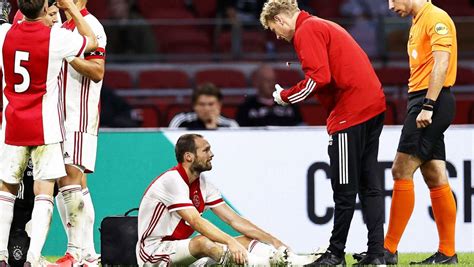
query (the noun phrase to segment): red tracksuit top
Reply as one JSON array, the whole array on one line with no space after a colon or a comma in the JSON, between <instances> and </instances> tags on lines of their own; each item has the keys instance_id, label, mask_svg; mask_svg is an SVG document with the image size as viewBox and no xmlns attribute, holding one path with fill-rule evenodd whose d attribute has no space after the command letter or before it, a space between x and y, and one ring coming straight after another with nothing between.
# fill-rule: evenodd
<instances>
[{"instance_id":1,"label":"red tracksuit top","mask_svg":"<svg viewBox=\"0 0 474 267\"><path fill-rule=\"evenodd\" d=\"M281 97L285 102L294 104L314 95L328 111L327 126L328 133L332 134L369 120L386 110L385 98L381 84L366 54L345 29L335 23L311 15L306 12L301 11L297 19L293 43L306 78L294 86L281 92Z\"/></svg>"}]
</instances>

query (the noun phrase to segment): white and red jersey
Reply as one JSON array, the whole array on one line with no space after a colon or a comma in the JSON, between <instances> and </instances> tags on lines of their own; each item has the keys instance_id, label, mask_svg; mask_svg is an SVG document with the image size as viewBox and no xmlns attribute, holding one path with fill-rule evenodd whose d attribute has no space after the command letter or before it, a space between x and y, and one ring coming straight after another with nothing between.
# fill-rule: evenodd
<instances>
[{"instance_id":1,"label":"white and red jersey","mask_svg":"<svg viewBox=\"0 0 474 267\"><path fill-rule=\"evenodd\" d=\"M100 98L100 93L103 81L96 83L79 73L66 62L64 62L63 70L61 72L61 79L63 84L62 88L65 99L65 127L67 132L82 132L97 135L99 126ZM85 59L105 59L105 51L107 40L105 32L103 27L96 17L89 13L86 9L82 9L81 13L86 21L89 25L96 36L98 43L98 47L95 52L86 53L84 56ZM62 27L71 31L79 35L73 19L65 22Z\"/></svg>"},{"instance_id":2,"label":"white and red jersey","mask_svg":"<svg viewBox=\"0 0 474 267\"><path fill-rule=\"evenodd\" d=\"M4 96L3 111L5 119L2 123L5 133L5 143L10 145L23 146L35 146L61 142L64 138L62 107L59 88L58 77L64 59L70 57L82 54L87 44L87 38L56 27L51 28L46 26L40 21L22 21L11 26L10 30L0 37L0 44L2 48L1 58L4 83L3 92Z\"/></svg>"},{"instance_id":3,"label":"white and red jersey","mask_svg":"<svg viewBox=\"0 0 474 267\"><path fill-rule=\"evenodd\" d=\"M180 163L177 166L165 172L154 180L145 192L139 208L138 221L138 235L137 252L143 262L153 262L154 258L159 257L159 255L153 255L153 253L160 242L170 240L182 240L190 237L194 231L175 211L182 209L195 208L201 213L208 209L225 203L218 189L208 181L203 175L190 184L186 172Z\"/></svg>"}]
</instances>

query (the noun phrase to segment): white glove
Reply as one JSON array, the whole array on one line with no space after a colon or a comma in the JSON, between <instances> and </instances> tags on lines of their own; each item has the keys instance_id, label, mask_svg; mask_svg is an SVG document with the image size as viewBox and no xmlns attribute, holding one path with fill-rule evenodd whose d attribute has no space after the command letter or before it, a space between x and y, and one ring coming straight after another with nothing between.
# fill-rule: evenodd
<instances>
[{"instance_id":1,"label":"white glove","mask_svg":"<svg viewBox=\"0 0 474 267\"><path fill-rule=\"evenodd\" d=\"M275 102L280 105L285 106L289 104L282 100L281 95L281 91L285 90L278 84L275 84L275 91L273 93L274 102Z\"/></svg>"}]
</instances>

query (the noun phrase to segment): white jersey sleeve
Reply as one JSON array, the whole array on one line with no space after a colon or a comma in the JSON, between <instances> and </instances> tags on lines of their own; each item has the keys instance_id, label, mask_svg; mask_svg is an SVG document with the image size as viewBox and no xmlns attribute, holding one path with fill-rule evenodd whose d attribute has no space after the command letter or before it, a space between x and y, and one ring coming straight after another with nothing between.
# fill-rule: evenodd
<instances>
[{"instance_id":1,"label":"white jersey sleeve","mask_svg":"<svg viewBox=\"0 0 474 267\"><path fill-rule=\"evenodd\" d=\"M84 53L84 51L87 45L88 39L84 36L74 33L63 28L53 27L51 30L51 43L50 47L53 48L52 52L57 54L60 58L68 58L72 57L79 56Z\"/></svg>"},{"instance_id":2,"label":"white jersey sleeve","mask_svg":"<svg viewBox=\"0 0 474 267\"><path fill-rule=\"evenodd\" d=\"M208 181L205 177L201 177L201 183L203 183L205 190L205 201L206 209L209 208L213 208L220 205L225 203L220 192L217 187Z\"/></svg>"},{"instance_id":3,"label":"white jersey sleeve","mask_svg":"<svg viewBox=\"0 0 474 267\"><path fill-rule=\"evenodd\" d=\"M155 188L157 196L162 203L167 207L169 212L176 211L182 209L194 207L189 197L189 189L185 182L181 178L177 179L172 176L180 175L176 173L170 172L169 174L159 179L163 179L160 184L160 185Z\"/></svg>"}]
</instances>

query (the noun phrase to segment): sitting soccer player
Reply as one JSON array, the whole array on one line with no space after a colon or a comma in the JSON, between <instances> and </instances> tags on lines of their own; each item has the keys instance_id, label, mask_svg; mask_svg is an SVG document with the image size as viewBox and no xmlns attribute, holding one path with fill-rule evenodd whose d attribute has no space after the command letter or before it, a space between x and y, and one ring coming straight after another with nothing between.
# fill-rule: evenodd
<instances>
[{"instance_id":1,"label":"sitting soccer player","mask_svg":"<svg viewBox=\"0 0 474 267\"><path fill-rule=\"evenodd\" d=\"M193 265L220 264L224 265L230 263L257 265L284 264L301 265L309 263L315 260L316 255L299 256L291 252L283 242L261 229L248 220L240 216L226 204L217 188L206 180L202 172L211 170L213 155L210 145L200 134L184 134L178 140L175 147L175 152L178 165L160 175L151 184L145 192L139 208L138 225L137 260L140 266L165 266L169 264L183 266L187 266L198 259L203 258ZM244 236L234 238L219 229L200 215L207 209L210 209L221 219ZM195 230L201 234L190 238Z\"/></svg>"}]
</instances>

